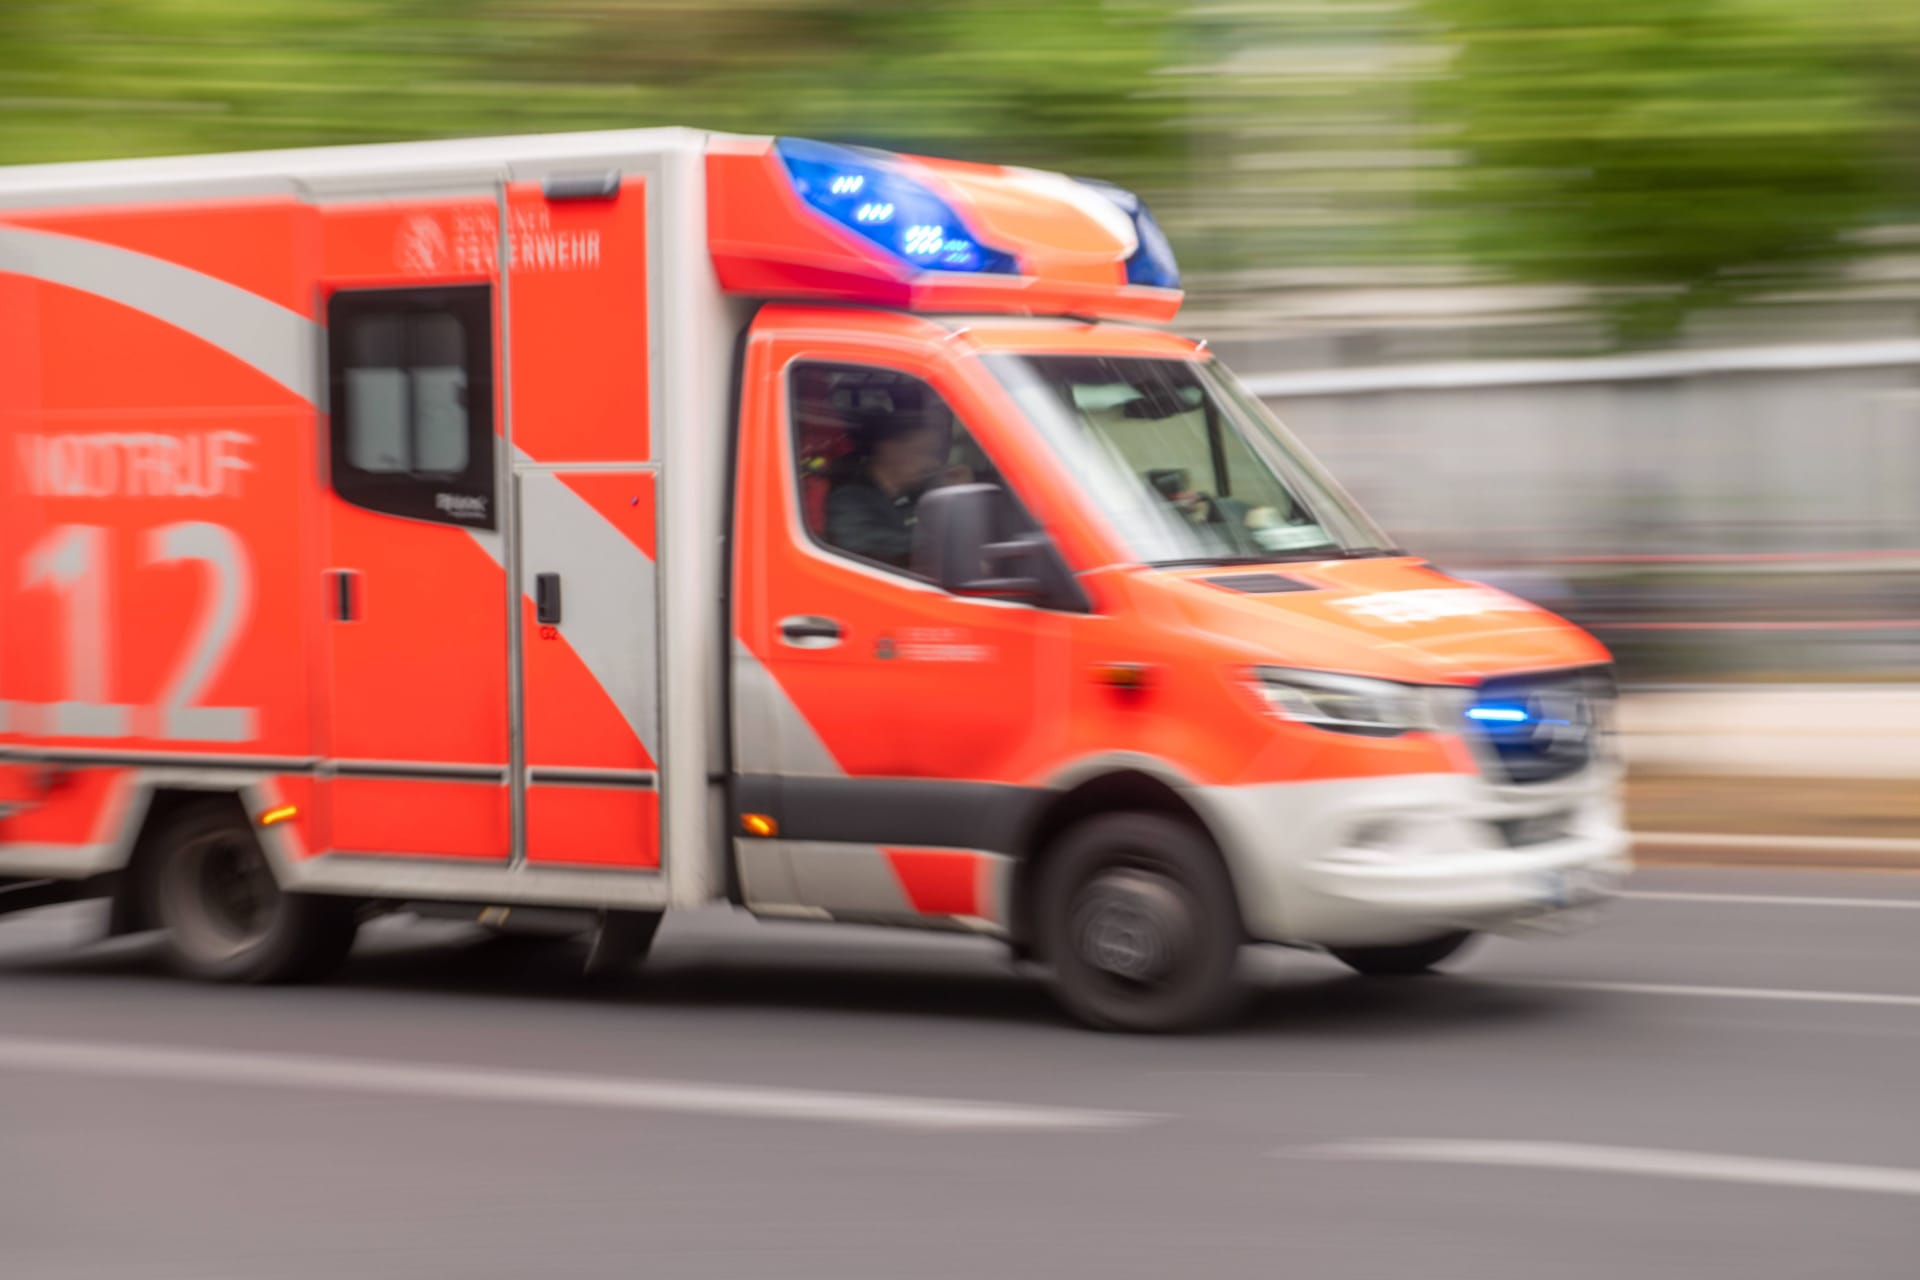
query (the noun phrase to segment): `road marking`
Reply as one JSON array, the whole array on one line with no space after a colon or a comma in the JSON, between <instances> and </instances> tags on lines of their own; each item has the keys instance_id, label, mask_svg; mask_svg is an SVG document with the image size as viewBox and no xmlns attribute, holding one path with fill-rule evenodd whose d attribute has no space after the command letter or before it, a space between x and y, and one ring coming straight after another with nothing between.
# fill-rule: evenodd
<instances>
[{"instance_id":1,"label":"road marking","mask_svg":"<svg viewBox=\"0 0 1920 1280\"><path fill-rule=\"evenodd\" d=\"M1920 995L1842 992L1599 981L1565 980L1523 980L1508 984L1535 988L1686 997L1910 1007L1920 1007Z\"/></svg>"},{"instance_id":2,"label":"road marking","mask_svg":"<svg viewBox=\"0 0 1920 1280\"><path fill-rule=\"evenodd\" d=\"M1494 1166L1606 1173L1912 1196L1920 1196L1920 1170L1560 1142L1521 1141L1369 1139L1325 1144L1277 1153L1284 1156L1336 1160L1359 1160Z\"/></svg>"},{"instance_id":3,"label":"road marking","mask_svg":"<svg viewBox=\"0 0 1920 1280\"><path fill-rule=\"evenodd\" d=\"M949 1099L433 1065L309 1055L197 1050L158 1045L0 1037L0 1069L53 1072L67 1075L298 1088L414 1096L463 1101L490 1101L829 1122L938 1131L1084 1131L1139 1127L1165 1118L1147 1114Z\"/></svg>"},{"instance_id":4,"label":"road marking","mask_svg":"<svg viewBox=\"0 0 1920 1280\"><path fill-rule=\"evenodd\" d=\"M1622 898L1653 901L1712 903L1748 905L1920 910L1920 899L1889 899L1688 892L1653 891L1624 891L1616 895Z\"/></svg>"}]
</instances>

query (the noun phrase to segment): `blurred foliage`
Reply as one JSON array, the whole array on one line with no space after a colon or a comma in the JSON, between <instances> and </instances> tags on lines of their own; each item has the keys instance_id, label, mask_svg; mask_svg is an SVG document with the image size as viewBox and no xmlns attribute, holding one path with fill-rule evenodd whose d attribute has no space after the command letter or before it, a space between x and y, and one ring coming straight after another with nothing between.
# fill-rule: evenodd
<instances>
[{"instance_id":1,"label":"blurred foliage","mask_svg":"<svg viewBox=\"0 0 1920 1280\"><path fill-rule=\"evenodd\" d=\"M682 124L759 133L800 133L1014 162L1071 166L1145 184L1177 167L1181 136L1169 123L1178 106L1149 92L1180 6L1170 0L945 0L927 6L872 0L277 0L0 0L0 163L475 134Z\"/></svg>"},{"instance_id":2,"label":"blurred foliage","mask_svg":"<svg viewBox=\"0 0 1920 1280\"><path fill-rule=\"evenodd\" d=\"M1790 283L1854 250L1845 235L1887 218L1914 215L1920 139L1920 4L1867 0L1835 5L1781 0L1425 0L1424 9L1458 53L1425 94L1427 115L1449 128L1439 141L1461 152L1462 248L1468 257L1535 277L1625 287L1616 318L1627 337L1665 336L1691 311Z\"/></svg>"},{"instance_id":3,"label":"blurred foliage","mask_svg":"<svg viewBox=\"0 0 1920 1280\"><path fill-rule=\"evenodd\" d=\"M674 124L816 136L1098 174L1142 189L1171 225L1188 267L1265 287L1273 274L1439 267L1599 286L1618 299L1617 331L1630 338L1662 337L1692 310L1779 286L1864 251L1847 232L1920 211L1920 2L1908 0L1204 0L148 0L0 0L0 163L475 134Z\"/></svg>"}]
</instances>

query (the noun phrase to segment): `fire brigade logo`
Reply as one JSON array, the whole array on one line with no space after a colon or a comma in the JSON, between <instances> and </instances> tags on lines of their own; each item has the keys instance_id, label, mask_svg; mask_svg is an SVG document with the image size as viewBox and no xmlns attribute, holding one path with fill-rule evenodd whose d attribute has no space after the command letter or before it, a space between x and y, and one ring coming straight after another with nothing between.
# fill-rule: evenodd
<instances>
[{"instance_id":1,"label":"fire brigade logo","mask_svg":"<svg viewBox=\"0 0 1920 1280\"><path fill-rule=\"evenodd\" d=\"M395 251L396 262L402 270L415 274L433 274L443 269L448 255L448 246L445 234L436 219L425 216L414 216L404 223L396 236Z\"/></svg>"}]
</instances>

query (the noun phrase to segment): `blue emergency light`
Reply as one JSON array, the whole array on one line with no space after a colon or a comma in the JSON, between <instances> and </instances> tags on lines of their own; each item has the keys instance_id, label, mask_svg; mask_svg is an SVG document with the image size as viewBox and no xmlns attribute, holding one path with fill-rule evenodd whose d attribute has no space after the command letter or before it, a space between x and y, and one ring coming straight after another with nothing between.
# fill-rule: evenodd
<instances>
[{"instance_id":1,"label":"blue emergency light","mask_svg":"<svg viewBox=\"0 0 1920 1280\"><path fill-rule=\"evenodd\" d=\"M1530 718L1529 712L1523 708L1517 707L1493 705L1481 705L1469 708L1466 712L1467 718L1484 723L1507 724L1525 724Z\"/></svg>"},{"instance_id":2,"label":"blue emergency light","mask_svg":"<svg viewBox=\"0 0 1920 1280\"><path fill-rule=\"evenodd\" d=\"M1131 219L1136 233L1137 248L1126 264L1128 283L1168 289L1179 289L1181 281L1178 265L1169 241L1143 201L1135 193L1107 182L1081 178L1082 184L1097 190Z\"/></svg>"},{"instance_id":3,"label":"blue emergency light","mask_svg":"<svg viewBox=\"0 0 1920 1280\"><path fill-rule=\"evenodd\" d=\"M953 209L934 192L892 166L883 155L804 139L780 138L774 145L798 194L816 211L919 269L967 273L1019 274L1015 257L982 244Z\"/></svg>"}]
</instances>

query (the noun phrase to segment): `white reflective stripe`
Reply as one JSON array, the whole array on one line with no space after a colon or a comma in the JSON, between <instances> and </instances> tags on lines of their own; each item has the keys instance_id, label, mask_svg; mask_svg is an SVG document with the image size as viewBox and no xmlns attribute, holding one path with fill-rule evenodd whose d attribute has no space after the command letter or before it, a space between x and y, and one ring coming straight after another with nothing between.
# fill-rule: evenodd
<instances>
[{"instance_id":1,"label":"white reflective stripe","mask_svg":"<svg viewBox=\"0 0 1920 1280\"><path fill-rule=\"evenodd\" d=\"M844 776L844 770L767 666L744 645L736 640L733 645L733 723L737 768L745 774L779 774L793 776Z\"/></svg>"},{"instance_id":2,"label":"white reflective stripe","mask_svg":"<svg viewBox=\"0 0 1920 1280\"><path fill-rule=\"evenodd\" d=\"M317 399L319 380L316 364L321 328L307 317L240 287L165 260L110 245L46 231L0 226L0 270L67 287L126 306L184 331L236 358L311 404Z\"/></svg>"},{"instance_id":3,"label":"white reflective stripe","mask_svg":"<svg viewBox=\"0 0 1920 1280\"><path fill-rule=\"evenodd\" d=\"M658 761L658 680L660 639L655 609L656 567L646 553L555 473L537 470L518 470L523 595L529 597L536 573L558 572L564 585L561 635L609 697L652 759ZM532 461L516 449L516 466Z\"/></svg>"},{"instance_id":4,"label":"white reflective stripe","mask_svg":"<svg viewBox=\"0 0 1920 1280\"><path fill-rule=\"evenodd\" d=\"M795 905L823 908L837 915L895 917L918 916L890 860L878 845L805 841L758 842L783 846L796 890Z\"/></svg>"},{"instance_id":5,"label":"white reflective stripe","mask_svg":"<svg viewBox=\"0 0 1920 1280\"><path fill-rule=\"evenodd\" d=\"M1920 1196L1920 1170L1670 1150L1545 1141L1370 1139L1324 1144L1279 1154L1316 1159L1456 1164L1607 1173L1910 1196Z\"/></svg>"}]
</instances>

